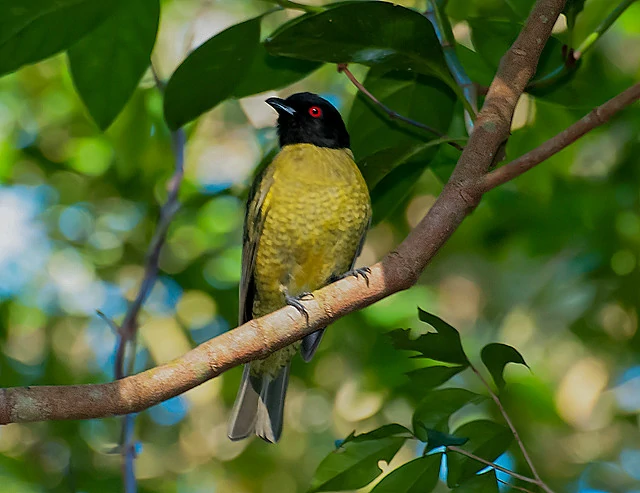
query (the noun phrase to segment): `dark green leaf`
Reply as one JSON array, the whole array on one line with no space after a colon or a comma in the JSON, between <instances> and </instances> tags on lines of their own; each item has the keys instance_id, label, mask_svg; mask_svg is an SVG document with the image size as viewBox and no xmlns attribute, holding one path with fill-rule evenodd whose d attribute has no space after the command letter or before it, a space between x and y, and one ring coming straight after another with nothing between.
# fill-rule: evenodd
<instances>
[{"instance_id":1,"label":"dark green leaf","mask_svg":"<svg viewBox=\"0 0 640 493\"><path fill-rule=\"evenodd\" d=\"M370 70L363 84L379 101L400 114L446 133L452 118L455 99L454 94L441 82L432 77L406 72L390 71L386 68L375 68ZM366 157L387 149L402 150L407 151L414 147L439 138L438 136L397 120L391 120L389 116L362 94L358 94L349 113L348 128L351 138L351 148L361 164ZM435 152L434 148L416 157L415 161L428 159ZM374 182L380 181L379 176Z\"/></svg>"},{"instance_id":2,"label":"dark green leaf","mask_svg":"<svg viewBox=\"0 0 640 493\"><path fill-rule=\"evenodd\" d=\"M397 167L381 180L379 184L370 192L372 205L372 225L376 225L402 204L411 194L428 165L428 161L424 161L420 163L414 162L405 163Z\"/></svg>"},{"instance_id":3,"label":"dark green leaf","mask_svg":"<svg viewBox=\"0 0 640 493\"><path fill-rule=\"evenodd\" d=\"M469 363L462 347L460 337L457 330L436 316L423 311L419 309L419 315L420 319L435 328L437 332L424 334L415 339L410 339L410 330L398 329L388 333L392 340L392 344L398 349L405 350L412 350L421 353L421 357L429 358L439 361L467 366Z\"/></svg>"},{"instance_id":4,"label":"dark green leaf","mask_svg":"<svg viewBox=\"0 0 640 493\"><path fill-rule=\"evenodd\" d=\"M355 99L348 118L348 127L351 137L351 146L371 191L374 224L385 218L407 197L437 151L436 141L441 143L437 135L398 120L391 120L387 114L360 93ZM439 80L431 77L408 72L390 71L385 67L370 69L364 84L382 103L402 115L446 133L453 114L455 95Z\"/></svg>"},{"instance_id":5,"label":"dark green leaf","mask_svg":"<svg viewBox=\"0 0 640 493\"><path fill-rule=\"evenodd\" d=\"M411 371L407 373L412 385L423 390L429 390L441 385L465 369L467 366L445 366L437 365Z\"/></svg>"},{"instance_id":6,"label":"dark green leaf","mask_svg":"<svg viewBox=\"0 0 640 493\"><path fill-rule=\"evenodd\" d=\"M232 96L236 98L240 98L267 91L284 87L296 82L302 79L321 66L320 63L283 57L269 55L262 42L258 47L251 63L248 69L233 91Z\"/></svg>"},{"instance_id":7,"label":"dark green leaf","mask_svg":"<svg viewBox=\"0 0 640 493\"><path fill-rule=\"evenodd\" d=\"M381 460L389 462L411 434L406 428L396 424L390 424L368 433L356 436L352 434L341 444L339 448L327 456L320 464L313 478L310 491L336 491L358 489L368 484L382 473L377 463Z\"/></svg>"},{"instance_id":8,"label":"dark green leaf","mask_svg":"<svg viewBox=\"0 0 640 493\"><path fill-rule=\"evenodd\" d=\"M382 479L373 489L370 493L428 493L432 491L438 482L439 474L442 458L442 454L433 454L415 459L405 464L394 470Z\"/></svg>"},{"instance_id":9,"label":"dark green leaf","mask_svg":"<svg viewBox=\"0 0 640 493\"><path fill-rule=\"evenodd\" d=\"M455 489L455 492L460 493L498 493L499 491L495 470L493 469L481 475L476 475L471 478Z\"/></svg>"},{"instance_id":10,"label":"dark green leaf","mask_svg":"<svg viewBox=\"0 0 640 493\"><path fill-rule=\"evenodd\" d=\"M449 429L448 422L451 415L469 403L478 403L486 397L464 389L458 388L446 388L448 389L433 390L427 393L423 398L413 414L412 421L415 435L421 440L427 442L428 440L427 430L431 429L442 432L448 433Z\"/></svg>"},{"instance_id":11,"label":"dark green leaf","mask_svg":"<svg viewBox=\"0 0 640 493\"><path fill-rule=\"evenodd\" d=\"M359 63L369 66L382 65L402 69L409 69L425 74L434 75L442 79L456 91L458 90L449 74L440 45L433 28L428 20L416 11L386 2L369 1L346 3L317 14L305 15L285 24L266 40L266 47L271 53L285 56L332 63Z\"/></svg>"},{"instance_id":12,"label":"dark green leaf","mask_svg":"<svg viewBox=\"0 0 640 493\"><path fill-rule=\"evenodd\" d=\"M567 0L563 12L565 14L568 28L571 29L575 26L576 18L584 8L585 0Z\"/></svg>"},{"instance_id":13,"label":"dark green leaf","mask_svg":"<svg viewBox=\"0 0 640 493\"><path fill-rule=\"evenodd\" d=\"M194 119L232 95L234 91L246 73L259 47L260 27L261 16L230 27L207 41L190 54L176 70L168 82L165 94L164 107L165 118L170 128L175 129Z\"/></svg>"},{"instance_id":14,"label":"dark green leaf","mask_svg":"<svg viewBox=\"0 0 640 493\"><path fill-rule=\"evenodd\" d=\"M492 68L497 69L501 58L511 46L519 34L523 25L514 21L479 18L469 20L472 42L478 53ZM534 79L541 77L563 65L562 50L563 43L554 37L550 37L544 48L539 61Z\"/></svg>"},{"instance_id":15,"label":"dark green leaf","mask_svg":"<svg viewBox=\"0 0 640 493\"><path fill-rule=\"evenodd\" d=\"M485 346L481 352L481 359L489 371L497 387L501 390L505 384L503 376L505 366L509 363L521 364L528 367L524 359L518 351L514 347L499 343L493 343Z\"/></svg>"},{"instance_id":16,"label":"dark green leaf","mask_svg":"<svg viewBox=\"0 0 640 493\"><path fill-rule=\"evenodd\" d=\"M439 447L443 447L455 445L456 446L464 445L469 439L462 437L456 437L450 434L441 432L431 429L427 429L427 445L425 449L425 453Z\"/></svg>"},{"instance_id":17,"label":"dark green leaf","mask_svg":"<svg viewBox=\"0 0 640 493\"><path fill-rule=\"evenodd\" d=\"M470 440L461 447L465 450L489 462L493 462L506 451L513 440L513 436L510 430L492 421L484 420L478 420L463 425L453 433L457 436L466 437ZM449 450L447 456L448 473L447 482L450 488L461 484L486 467L486 465L468 457Z\"/></svg>"},{"instance_id":18,"label":"dark green leaf","mask_svg":"<svg viewBox=\"0 0 640 493\"><path fill-rule=\"evenodd\" d=\"M106 129L121 111L135 90L141 78L149 65L158 27L160 11L159 0L129 0L122 3L106 21L70 48L68 54L70 69L74 84L89 113L101 129Z\"/></svg>"},{"instance_id":19,"label":"dark green leaf","mask_svg":"<svg viewBox=\"0 0 640 493\"><path fill-rule=\"evenodd\" d=\"M410 438L412 435L411 431L399 424L395 423L385 425L373 431L357 435L353 433L343 441L343 444L350 442L357 443L382 439L382 438L395 437L401 437Z\"/></svg>"},{"instance_id":20,"label":"dark green leaf","mask_svg":"<svg viewBox=\"0 0 640 493\"><path fill-rule=\"evenodd\" d=\"M0 75L14 71L24 65L40 61L66 49L95 28L109 16L118 5L120 0L57 0L53 2L49 0L0 0Z\"/></svg>"}]
</instances>

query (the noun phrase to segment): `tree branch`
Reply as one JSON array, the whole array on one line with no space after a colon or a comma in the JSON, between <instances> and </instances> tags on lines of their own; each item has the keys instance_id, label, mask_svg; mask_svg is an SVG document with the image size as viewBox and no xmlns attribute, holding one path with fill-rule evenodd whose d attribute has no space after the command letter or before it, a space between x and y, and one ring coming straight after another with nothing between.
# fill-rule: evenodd
<instances>
[{"instance_id":1,"label":"tree branch","mask_svg":"<svg viewBox=\"0 0 640 493\"><path fill-rule=\"evenodd\" d=\"M640 99L640 82L636 84L593 110L580 120L569 127L559 134L550 139L539 146L511 162L487 174L480 180L479 185L482 192L486 192L519 176L562 150L595 128L604 124L615 114Z\"/></svg>"},{"instance_id":2,"label":"tree branch","mask_svg":"<svg viewBox=\"0 0 640 493\"><path fill-rule=\"evenodd\" d=\"M345 315L413 285L424 268L480 200L482 192L477 182L489 168L500 145L508 138L512 115L522 91L535 71L541 51L564 4L564 0L538 0L517 40L504 57L477 120L475 129L449 181L429 212L394 252L372 267L368 289L363 280L348 277L317 291L312 300L304 303L309 315L309 324L293 307L285 307L267 316L254 320L204 343L172 362L114 382L90 385L28 387L0 389L0 424L15 422L95 418L137 412L184 392L240 364L265 357L272 352L294 342Z\"/></svg>"}]
</instances>

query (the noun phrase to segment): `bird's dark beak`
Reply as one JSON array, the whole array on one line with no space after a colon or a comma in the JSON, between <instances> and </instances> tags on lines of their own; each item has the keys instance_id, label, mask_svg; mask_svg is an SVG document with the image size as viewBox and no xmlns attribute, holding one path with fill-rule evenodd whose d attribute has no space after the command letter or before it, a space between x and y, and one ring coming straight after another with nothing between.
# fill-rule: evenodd
<instances>
[{"instance_id":1,"label":"bird's dark beak","mask_svg":"<svg viewBox=\"0 0 640 493\"><path fill-rule=\"evenodd\" d=\"M295 115L295 110L287 104L284 100L280 98L273 97L267 99L266 102L268 104L272 107L281 115L285 113L291 116Z\"/></svg>"}]
</instances>

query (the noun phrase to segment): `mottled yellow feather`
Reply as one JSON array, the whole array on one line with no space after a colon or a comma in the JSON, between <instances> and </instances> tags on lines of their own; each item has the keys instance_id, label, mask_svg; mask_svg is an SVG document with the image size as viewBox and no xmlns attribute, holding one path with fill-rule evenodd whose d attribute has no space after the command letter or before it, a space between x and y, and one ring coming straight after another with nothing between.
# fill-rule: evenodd
<instances>
[{"instance_id":1,"label":"mottled yellow feather","mask_svg":"<svg viewBox=\"0 0 640 493\"><path fill-rule=\"evenodd\" d=\"M327 284L331 278L350 271L370 219L371 209L367 186L348 149L334 149L306 144L286 145L274 159L267 169L248 209L247 226L262 222L262 227L256 237L248 239L257 243L252 264L255 289L252 311L253 317L260 317L285 306L285 293L294 296L313 291ZM274 374L291 359L299 347L299 343L277 352L262 361L252 363L251 369L254 374Z\"/></svg>"}]
</instances>

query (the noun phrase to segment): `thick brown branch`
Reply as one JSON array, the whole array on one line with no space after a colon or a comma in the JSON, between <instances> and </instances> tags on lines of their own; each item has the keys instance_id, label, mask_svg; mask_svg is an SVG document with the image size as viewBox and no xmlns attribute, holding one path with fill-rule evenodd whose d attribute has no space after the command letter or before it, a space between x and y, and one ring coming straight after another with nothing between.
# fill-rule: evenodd
<instances>
[{"instance_id":1,"label":"thick brown branch","mask_svg":"<svg viewBox=\"0 0 640 493\"><path fill-rule=\"evenodd\" d=\"M481 191L486 192L519 176L562 150L595 128L602 125L618 112L640 99L640 83L636 83L625 91L593 110L580 120L569 127L565 130L529 152L483 177L478 185Z\"/></svg>"},{"instance_id":2,"label":"thick brown branch","mask_svg":"<svg viewBox=\"0 0 640 493\"><path fill-rule=\"evenodd\" d=\"M290 306L262 318L248 323L199 346L173 362L115 382L96 385L15 388L0 389L0 425L11 422L93 418L137 412L190 389L242 363L263 357L269 353L285 346L351 312L364 307L414 284L422 271L481 198L481 189L475 184L489 168L498 147L508 138L511 119L517 101L536 67L540 53L564 4L564 0L538 0L521 34L504 58L489 91L484 107L478 116L476 127L449 182L427 215L394 252L372 268L369 288L362 279L347 278L317 291L313 300L305 303L309 316L309 324Z\"/></svg>"}]
</instances>

